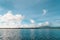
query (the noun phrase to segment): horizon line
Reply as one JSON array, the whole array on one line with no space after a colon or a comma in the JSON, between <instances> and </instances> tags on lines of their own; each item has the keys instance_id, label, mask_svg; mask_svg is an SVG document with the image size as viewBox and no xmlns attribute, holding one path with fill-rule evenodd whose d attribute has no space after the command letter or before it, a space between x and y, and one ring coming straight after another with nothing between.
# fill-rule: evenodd
<instances>
[{"instance_id":1,"label":"horizon line","mask_svg":"<svg viewBox=\"0 0 60 40\"><path fill-rule=\"evenodd\" d=\"M60 27L36 27L38 28L34 27L36 28L0 28L1 29L60 29Z\"/></svg>"}]
</instances>

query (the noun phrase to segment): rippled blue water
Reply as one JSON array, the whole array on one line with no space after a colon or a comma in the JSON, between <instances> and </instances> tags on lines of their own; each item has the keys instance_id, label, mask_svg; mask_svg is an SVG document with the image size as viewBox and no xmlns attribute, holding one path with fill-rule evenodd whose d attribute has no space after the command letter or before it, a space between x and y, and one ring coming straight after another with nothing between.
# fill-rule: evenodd
<instances>
[{"instance_id":1,"label":"rippled blue water","mask_svg":"<svg viewBox=\"0 0 60 40\"><path fill-rule=\"evenodd\" d=\"M60 29L0 29L0 40L60 40Z\"/></svg>"},{"instance_id":2,"label":"rippled blue water","mask_svg":"<svg viewBox=\"0 0 60 40\"><path fill-rule=\"evenodd\" d=\"M20 31L20 35L22 35L22 39L25 40L25 39L28 40L32 39L33 40L59 40L60 38L60 29L23 29Z\"/></svg>"}]
</instances>

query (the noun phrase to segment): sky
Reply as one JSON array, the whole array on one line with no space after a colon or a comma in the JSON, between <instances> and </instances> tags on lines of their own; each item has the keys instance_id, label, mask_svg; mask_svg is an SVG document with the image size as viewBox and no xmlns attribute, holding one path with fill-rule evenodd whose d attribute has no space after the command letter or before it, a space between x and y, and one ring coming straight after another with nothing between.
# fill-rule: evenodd
<instances>
[{"instance_id":1,"label":"sky","mask_svg":"<svg viewBox=\"0 0 60 40\"><path fill-rule=\"evenodd\" d=\"M9 14L6 14L10 12L11 13L12 12L12 14L10 15L10 16L12 20L12 16L11 15L15 16L14 15L17 15L18 14L20 18L21 18L20 21L18 21L20 24L24 24L24 25L26 24L26 25L28 24L29 26L30 24L36 24L36 25L38 24L41 25L43 23L44 24L45 23L45 24L50 24L51 26L60 26L60 0L0 0L0 15L4 16L4 15L7 15L5 17L8 16ZM4 18L0 20L5 20ZM8 17L7 20L8 20ZM22 17L22 18L21 17ZM18 18L17 18L18 19ZM9 20L10 20L10 19ZM23 19L23 20L22 19ZM21 20L22 20L22 21ZM21 21L21 22L20 22Z\"/></svg>"}]
</instances>

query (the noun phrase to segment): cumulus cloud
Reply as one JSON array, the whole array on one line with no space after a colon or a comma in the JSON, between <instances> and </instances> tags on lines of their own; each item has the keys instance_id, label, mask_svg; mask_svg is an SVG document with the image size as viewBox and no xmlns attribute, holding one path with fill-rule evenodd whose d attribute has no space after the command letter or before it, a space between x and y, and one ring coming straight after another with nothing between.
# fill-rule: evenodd
<instances>
[{"instance_id":1,"label":"cumulus cloud","mask_svg":"<svg viewBox=\"0 0 60 40\"><path fill-rule=\"evenodd\" d=\"M46 15L47 11L46 9L43 9L43 15L42 13L43 16Z\"/></svg>"},{"instance_id":2,"label":"cumulus cloud","mask_svg":"<svg viewBox=\"0 0 60 40\"><path fill-rule=\"evenodd\" d=\"M24 17L24 16L18 14L14 15L13 16L12 11L8 11L6 14L2 15L0 15L0 28L11 28L18 27L18 24L19 26L21 22Z\"/></svg>"}]
</instances>

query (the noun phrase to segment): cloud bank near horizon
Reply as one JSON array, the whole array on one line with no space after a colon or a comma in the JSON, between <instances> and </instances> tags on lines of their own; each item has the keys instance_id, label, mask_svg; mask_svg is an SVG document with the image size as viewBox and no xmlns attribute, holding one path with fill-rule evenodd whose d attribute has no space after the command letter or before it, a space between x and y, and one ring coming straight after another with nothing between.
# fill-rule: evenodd
<instances>
[{"instance_id":1,"label":"cloud bank near horizon","mask_svg":"<svg viewBox=\"0 0 60 40\"><path fill-rule=\"evenodd\" d=\"M24 16L20 14L13 15L12 12L13 11L8 11L6 14L2 15L0 15L0 28L33 28L41 26L45 26L49 25L49 22L40 23L36 24L35 21L36 20L30 19L30 21L32 23L28 24L22 24L23 19L24 21Z\"/></svg>"}]
</instances>

